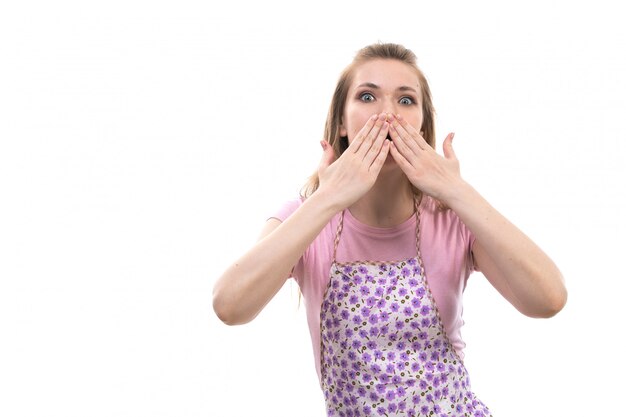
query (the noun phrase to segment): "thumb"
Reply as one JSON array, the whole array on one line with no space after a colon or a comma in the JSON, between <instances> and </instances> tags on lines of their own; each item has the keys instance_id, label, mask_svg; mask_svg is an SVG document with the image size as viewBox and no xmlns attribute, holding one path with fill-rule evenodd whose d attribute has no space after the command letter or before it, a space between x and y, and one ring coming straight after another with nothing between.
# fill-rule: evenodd
<instances>
[{"instance_id":1,"label":"thumb","mask_svg":"<svg viewBox=\"0 0 626 417\"><path fill-rule=\"evenodd\" d=\"M450 132L444 141L443 146L443 152L446 159L456 159L456 155L453 149L452 143L455 134Z\"/></svg>"},{"instance_id":2,"label":"thumb","mask_svg":"<svg viewBox=\"0 0 626 417\"><path fill-rule=\"evenodd\" d=\"M324 170L334 162L335 158L334 150L330 144L326 140L322 140L320 143L323 149L323 155L321 159L318 171L321 172Z\"/></svg>"}]
</instances>

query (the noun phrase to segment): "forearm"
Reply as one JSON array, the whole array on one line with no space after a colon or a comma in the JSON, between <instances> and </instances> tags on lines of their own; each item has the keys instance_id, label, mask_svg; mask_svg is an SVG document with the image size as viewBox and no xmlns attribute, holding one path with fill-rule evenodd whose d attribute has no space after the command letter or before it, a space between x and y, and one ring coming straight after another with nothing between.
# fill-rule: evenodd
<instances>
[{"instance_id":1,"label":"forearm","mask_svg":"<svg viewBox=\"0 0 626 417\"><path fill-rule=\"evenodd\" d=\"M339 209L328 203L323 194L316 192L301 205L293 214L266 236L261 239L253 248L229 267L215 284L213 294L213 306L219 317L227 324L242 324L250 321L258 314L280 289L288 277L291 270L307 248L333 216Z\"/></svg>"},{"instance_id":2,"label":"forearm","mask_svg":"<svg viewBox=\"0 0 626 417\"><path fill-rule=\"evenodd\" d=\"M481 253L476 255L482 256L485 264L491 264L483 271L487 277L496 287L506 285L506 292L513 296L509 300L521 311L529 316L540 317L549 317L561 309L566 299L566 292L561 273L551 259L529 238L494 208L470 185L461 181L445 202L459 217L474 235L476 239L475 248L479 246ZM481 267L480 259L477 266Z\"/></svg>"}]
</instances>

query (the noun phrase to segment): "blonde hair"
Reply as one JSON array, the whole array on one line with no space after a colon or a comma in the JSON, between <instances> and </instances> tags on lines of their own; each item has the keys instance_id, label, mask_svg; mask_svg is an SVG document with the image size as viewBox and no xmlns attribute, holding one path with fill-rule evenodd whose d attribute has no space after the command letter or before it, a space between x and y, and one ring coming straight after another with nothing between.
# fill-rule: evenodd
<instances>
[{"instance_id":1,"label":"blonde hair","mask_svg":"<svg viewBox=\"0 0 626 417\"><path fill-rule=\"evenodd\" d=\"M425 140L431 147L435 148L435 112L428 83L424 75L417 65L416 55L410 50L401 45L390 43L377 43L365 47L358 51L353 60L342 72L337 83L331 102L324 129L324 139L328 141L334 151L337 158L344 152L348 145L347 138L340 136L340 128L348 92L351 85L355 69L361 64L376 59L388 59L400 61L408 65L414 69L418 77L421 90L423 114L423 120L421 128ZM313 194L320 185L317 170L308 180L301 190L301 197L306 198ZM421 193L417 188L413 187L414 192L419 200Z\"/></svg>"},{"instance_id":2,"label":"blonde hair","mask_svg":"<svg viewBox=\"0 0 626 417\"><path fill-rule=\"evenodd\" d=\"M423 120L421 128L425 140L434 150L435 146L435 111L432 101L431 92L426 78L417 65L416 55L410 50L399 44L387 43L380 43L367 46L359 50L352 61L341 73L333 94L324 129L324 137L334 150L336 159L345 151L348 146L347 138L340 135L340 128L348 92L351 85L355 69L361 64L376 59L388 59L400 61L408 65L414 69L418 77L421 90L423 114ZM301 190L301 197L306 198L312 195L319 188L319 178L317 170L308 180ZM416 187L412 187L417 200L421 201L422 193ZM299 308L302 296L300 289L298 287L298 308ZM448 208L436 201L437 207L442 210Z\"/></svg>"}]
</instances>

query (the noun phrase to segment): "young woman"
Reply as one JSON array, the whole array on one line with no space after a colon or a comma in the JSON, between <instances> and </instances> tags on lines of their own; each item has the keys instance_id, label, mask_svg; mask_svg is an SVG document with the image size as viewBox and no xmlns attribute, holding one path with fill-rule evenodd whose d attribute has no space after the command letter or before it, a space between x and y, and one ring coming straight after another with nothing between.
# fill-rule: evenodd
<instances>
[{"instance_id":1,"label":"young woman","mask_svg":"<svg viewBox=\"0 0 626 417\"><path fill-rule=\"evenodd\" d=\"M559 270L546 254L495 209L476 190L461 178L457 159L452 145L454 134L448 134L443 144L443 157L435 152L434 111L429 87L411 51L397 44L376 44L363 48L339 77L326 123L322 160L316 174L310 180L302 198L286 203L266 224L259 242L225 271L214 287L214 309L221 320L230 325L246 323L258 314L290 276L296 279L304 297L318 374L329 416L405 415L410 416L453 415L487 416L490 410L472 393L463 360L463 342L460 336L462 295L468 275L479 268L496 289L523 314L533 317L551 317L563 308L566 301L566 290Z\"/></svg>"}]
</instances>

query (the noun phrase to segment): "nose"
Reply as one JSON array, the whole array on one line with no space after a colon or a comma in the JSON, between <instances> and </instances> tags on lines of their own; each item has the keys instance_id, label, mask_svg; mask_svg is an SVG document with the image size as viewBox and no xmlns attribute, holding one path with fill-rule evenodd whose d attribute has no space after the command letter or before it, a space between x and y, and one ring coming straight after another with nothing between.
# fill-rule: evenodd
<instances>
[{"instance_id":1,"label":"nose","mask_svg":"<svg viewBox=\"0 0 626 417\"><path fill-rule=\"evenodd\" d=\"M394 98L390 97L386 97L381 101L381 105L378 113L397 114L398 109Z\"/></svg>"}]
</instances>

